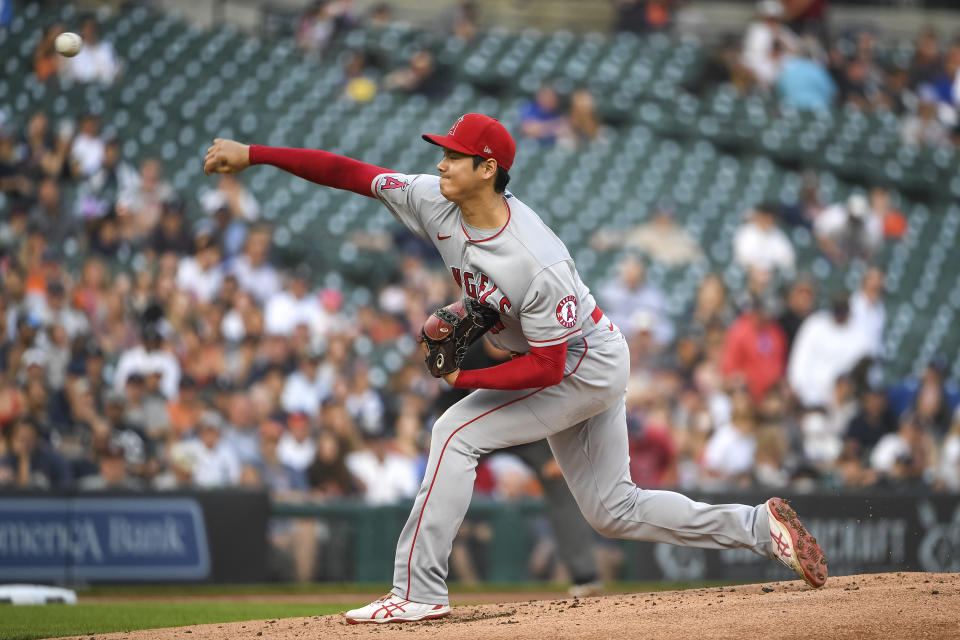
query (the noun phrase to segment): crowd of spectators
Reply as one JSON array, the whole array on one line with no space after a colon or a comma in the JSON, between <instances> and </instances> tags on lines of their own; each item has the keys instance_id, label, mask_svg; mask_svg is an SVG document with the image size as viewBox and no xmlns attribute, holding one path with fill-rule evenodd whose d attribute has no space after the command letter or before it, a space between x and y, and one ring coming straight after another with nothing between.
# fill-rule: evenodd
<instances>
[{"instance_id":1,"label":"crowd of spectators","mask_svg":"<svg viewBox=\"0 0 960 640\"><path fill-rule=\"evenodd\" d=\"M265 488L281 499L322 501L348 498L379 505L412 498L423 475L431 424L457 394L427 374L413 341L429 311L461 295L439 264L409 253L396 276L364 305L349 306L350 290L316 286L323 278L305 265L278 265L271 250L272 234L255 196L234 176L223 176L202 193L176 193L164 177L167 167L155 157L132 167L121 155L121 140L105 138L95 114L56 129L42 111L18 126L0 128L0 188L7 203L0 236L0 487L161 490L230 487ZM885 323L883 270L871 265L882 247L902 236L907 223L883 188L822 205L813 182L796 208L761 202L744 215L731 252L749 275L744 291L730 291L717 273L703 276L693 307L670 314L665 293L646 276L651 263L669 268L706 261L703 250L675 220L677 206L664 199L631 230L598 232L589 242L595 250L624 254L615 279L591 283L600 305L629 338L632 371L627 398L631 472L640 487L693 489L866 487L960 489L960 396L942 356L932 359L920 379L890 380L883 377ZM936 33L924 32L894 107L887 74L875 85L854 82L859 73L876 78L871 36L860 34L855 51L828 55L839 98L863 108L903 108L904 129L939 145L927 125L910 126L913 108L905 92L932 96L932 117L945 130L958 93L943 78L957 67L958 45L941 56ZM576 150L611 137L586 90L574 91L566 109L553 87L543 86L520 114L518 135ZM766 0L748 34L742 60L757 86L779 86L788 66L777 57L811 36L789 36L783 14ZM49 55L51 27L36 51L36 75L110 83L124 67L109 44L96 39L96 22L83 22L87 55L65 62ZM807 226L826 260L863 271L857 292L822 291L816 279L800 270L785 225ZM533 474L504 455L494 455L479 466L477 492L499 499L538 493ZM307 54L321 51L332 30L356 21L351 2L319 3L304 18L297 39ZM445 89L428 51L419 51L409 66L385 78L386 88L434 95ZM346 65L344 93L353 100L369 99L377 89L359 52ZM403 345L405 359L388 378L365 355L368 344ZM644 29L659 22L661 4L644 2ZM467 10L451 22L467 37L474 15ZM398 234L383 240L385 251L410 240ZM488 362L509 356L487 349Z\"/></svg>"}]
</instances>

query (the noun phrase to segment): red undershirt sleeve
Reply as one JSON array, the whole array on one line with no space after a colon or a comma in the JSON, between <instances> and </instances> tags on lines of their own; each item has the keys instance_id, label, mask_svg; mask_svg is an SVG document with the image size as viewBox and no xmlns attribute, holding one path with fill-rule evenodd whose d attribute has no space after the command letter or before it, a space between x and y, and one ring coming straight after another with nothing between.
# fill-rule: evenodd
<instances>
[{"instance_id":1,"label":"red undershirt sleeve","mask_svg":"<svg viewBox=\"0 0 960 640\"><path fill-rule=\"evenodd\" d=\"M391 172L386 169L347 157L321 150L269 147L251 144L249 152L250 164L267 164L272 165L317 184L347 190L369 197L376 197L371 189L372 182L377 175Z\"/></svg>"},{"instance_id":2,"label":"red undershirt sleeve","mask_svg":"<svg viewBox=\"0 0 960 640\"><path fill-rule=\"evenodd\" d=\"M563 379L567 348L567 342L545 347L532 347L529 353L498 365L482 369L470 370L461 370L454 385L456 388L469 389L479 388L505 390L516 390L550 386L557 384Z\"/></svg>"}]
</instances>

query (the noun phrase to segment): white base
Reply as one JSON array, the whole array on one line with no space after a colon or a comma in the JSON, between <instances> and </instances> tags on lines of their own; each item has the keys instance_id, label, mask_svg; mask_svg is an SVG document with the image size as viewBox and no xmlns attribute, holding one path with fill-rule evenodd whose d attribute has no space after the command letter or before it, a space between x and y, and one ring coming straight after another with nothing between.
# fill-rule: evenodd
<instances>
[{"instance_id":1,"label":"white base","mask_svg":"<svg viewBox=\"0 0 960 640\"><path fill-rule=\"evenodd\" d=\"M39 585L15 584L0 585L0 603L5 603L17 605L77 604L77 597L75 591L69 589Z\"/></svg>"}]
</instances>

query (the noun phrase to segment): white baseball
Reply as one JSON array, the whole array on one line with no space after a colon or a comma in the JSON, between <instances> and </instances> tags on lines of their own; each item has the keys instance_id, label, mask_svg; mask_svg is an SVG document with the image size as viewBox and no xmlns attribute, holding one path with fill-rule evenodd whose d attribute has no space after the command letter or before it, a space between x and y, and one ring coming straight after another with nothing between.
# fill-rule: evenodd
<instances>
[{"instance_id":1,"label":"white baseball","mask_svg":"<svg viewBox=\"0 0 960 640\"><path fill-rule=\"evenodd\" d=\"M66 57L73 57L79 52L82 47L82 39L78 34L71 32L63 32L56 37L55 42L55 48L58 53Z\"/></svg>"}]
</instances>

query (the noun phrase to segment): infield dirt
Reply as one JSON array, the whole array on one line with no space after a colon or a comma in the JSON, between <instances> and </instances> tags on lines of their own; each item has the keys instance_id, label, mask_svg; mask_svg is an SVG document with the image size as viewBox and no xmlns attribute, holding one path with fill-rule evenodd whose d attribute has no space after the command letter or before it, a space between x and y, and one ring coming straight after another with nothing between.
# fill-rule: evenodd
<instances>
[{"instance_id":1,"label":"infield dirt","mask_svg":"<svg viewBox=\"0 0 960 640\"><path fill-rule=\"evenodd\" d=\"M861 638L960 638L960 574L904 573L834 577L822 589L816 591L797 581L676 591L630 593L580 599L567 598L466 606L455 606L450 616L441 620L387 625L347 625L341 615L204 625L95 635L98 640L278 640L403 637L439 640L515 639L520 640L653 638L660 640L699 638L727 638L734 640L759 637L836 639ZM77 639L91 640L88 634Z\"/></svg>"}]
</instances>

